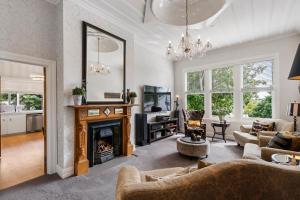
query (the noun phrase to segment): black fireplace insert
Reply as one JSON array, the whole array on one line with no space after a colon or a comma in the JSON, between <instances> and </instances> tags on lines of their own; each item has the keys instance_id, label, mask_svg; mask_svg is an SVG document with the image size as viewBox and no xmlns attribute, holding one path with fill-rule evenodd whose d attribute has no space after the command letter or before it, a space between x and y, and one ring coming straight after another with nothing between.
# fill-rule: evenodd
<instances>
[{"instance_id":1,"label":"black fireplace insert","mask_svg":"<svg viewBox=\"0 0 300 200\"><path fill-rule=\"evenodd\" d=\"M117 156L122 155L122 124L120 120L112 120L114 121L93 122L88 124L88 130L87 155L89 162L89 166L91 167L94 165L100 164L110 160Z\"/></svg>"}]
</instances>

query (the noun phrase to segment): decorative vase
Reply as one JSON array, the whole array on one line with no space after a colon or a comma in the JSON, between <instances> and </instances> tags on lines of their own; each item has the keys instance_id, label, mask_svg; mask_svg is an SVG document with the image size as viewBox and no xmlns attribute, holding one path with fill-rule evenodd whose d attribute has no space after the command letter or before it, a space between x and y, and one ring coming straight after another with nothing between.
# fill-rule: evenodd
<instances>
[{"instance_id":1,"label":"decorative vase","mask_svg":"<svg viewBox=\"0 0 300 200\"><path fill-rule=\"evenodd\" d=\"M74 105L82 105L82 95L73 95Z\"/></svg>"},{"instance_id":2,"label":"decorative vase","mask_svg":"<svg viewBox=\"0 0 300 200\"><path fill-rule=\"evenodd\" d=\"M135 97L131 97L130 100L131 104L135 104Z\"/></svg>"},{"instance_id":3,"label":"decorative vase","mask_svg":"<svg viewBox=\"0 0 300 200\"><path fill-rule=\"evenodd\" d=\"M224 121L224 117L226 117L224 115L219 115L219 117L218 115L219 119L220 122Z\"/></svg>"}]
</instances>

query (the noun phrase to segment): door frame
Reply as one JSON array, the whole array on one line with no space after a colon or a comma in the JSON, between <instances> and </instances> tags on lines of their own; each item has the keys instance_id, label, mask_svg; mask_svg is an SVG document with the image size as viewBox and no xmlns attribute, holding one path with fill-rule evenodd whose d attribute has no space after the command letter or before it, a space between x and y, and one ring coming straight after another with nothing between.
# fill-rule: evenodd
<instances>
[{"instance_id":1,"label":"door frame","mask_svg":"<svg viewBox=\"0 0 300 200\"><path fill-rule=\"evenodd\" d=\"M56 173L57 155L57 134L56 111L56 62L51 60L44 59L23 55L9 52L5 51L0 51L0 59L5 60L35 65L45 67L46 71L45 84L47 89L46 92L46 104L47 106L45 112L47 116L46 123L46 154L47 164L46 169L47 174L51 174Z\"/></svg>"}]
</instances>

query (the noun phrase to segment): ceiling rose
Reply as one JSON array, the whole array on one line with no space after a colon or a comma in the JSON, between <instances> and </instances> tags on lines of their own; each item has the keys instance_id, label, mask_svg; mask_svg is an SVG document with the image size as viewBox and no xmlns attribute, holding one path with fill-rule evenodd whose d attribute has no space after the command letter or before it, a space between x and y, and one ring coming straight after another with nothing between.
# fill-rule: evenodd
<instances>
[{"instance_id":1,"label":"ceiling rose","mask_svg":"<svg viewBox=\"0 0 300 200\"><path fill-rule=\"evenodd\" d=\"M164 22L162 23L169 24L179 26L186 26L186 20L185 1L181 0L153 0L151 7L153 13L159 21ZM226 2L225 0L188 0L191 15L189 17L189 25L199 23L208 19L218 13L222 8Z\"/></svg>"}]
</instances>

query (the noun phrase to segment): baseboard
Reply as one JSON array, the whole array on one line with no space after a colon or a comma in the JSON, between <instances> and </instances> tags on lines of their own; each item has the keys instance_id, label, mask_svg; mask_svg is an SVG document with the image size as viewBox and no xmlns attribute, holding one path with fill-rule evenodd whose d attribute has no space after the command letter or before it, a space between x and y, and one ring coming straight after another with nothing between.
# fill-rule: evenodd
<instances>
[{"instance_id":1,"label":"baseboard","mask_svg":"<svg viewBox=\"0 0 300 200\"><path fill-rule=\"evenodd\" d=\"M58 165L56 165L56 171L59 176L63 179L71 176L74 175L74 167L64 168L63 168Z\"/></svg>"}]
</instances>

